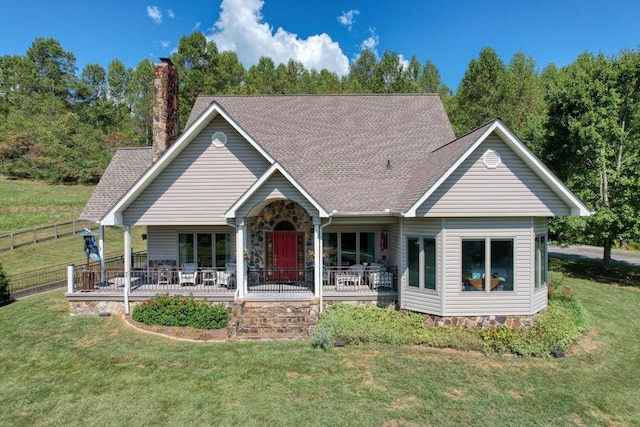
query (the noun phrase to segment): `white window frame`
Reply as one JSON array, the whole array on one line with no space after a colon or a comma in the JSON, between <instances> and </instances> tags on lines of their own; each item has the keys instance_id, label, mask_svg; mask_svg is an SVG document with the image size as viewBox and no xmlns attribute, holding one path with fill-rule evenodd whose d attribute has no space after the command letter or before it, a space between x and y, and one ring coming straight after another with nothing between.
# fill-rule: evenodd
<instances>
[{"instance_id":1,"label":"white window frame","mask_svg":"<svg viewBox=\"0 0 640 427\"><path fill-rule=\"evenodd\" d=\"M435 236L426 236L406 235L407 261L407 280L406 285L407 289L419 290L429 292L437 292L439 288L438 279L438 257L439 253L437 239ZM418 286L410 286L409 279L409 269L408 250L409 240L411 239L417 239L419 247L418 257ZM434 241L435 257L434 269L435 268L434 288L427 288L425 279L426 265L426 255L424 242L428 239Z\"/></svg>"},{"instance_id":2,"label":"white window frame","mask_svg":"<svg viewBox=\"0 0 640 427\"><path fill-rule=\"evenodd\" d=\"M460 277L459 281L463 285L466 279L463 274L463 241L484 241L484 269L485 273L483 279L483 289L479 291L473 291L462 286L459 290L463 293L476 294L480 292L495 294L511 293L515 293L516 289L517 247L517 240L516 236L492 236L465 236L460 239L460 262L459 271ZM512 285L513 289L509 290L499 290L496 288L492 291L490 284L491 274L486 274L487 271L492 271L491 259L492 257L491 245L492 241L511 241L512 245Z\"/></svg>"}]
</instances>

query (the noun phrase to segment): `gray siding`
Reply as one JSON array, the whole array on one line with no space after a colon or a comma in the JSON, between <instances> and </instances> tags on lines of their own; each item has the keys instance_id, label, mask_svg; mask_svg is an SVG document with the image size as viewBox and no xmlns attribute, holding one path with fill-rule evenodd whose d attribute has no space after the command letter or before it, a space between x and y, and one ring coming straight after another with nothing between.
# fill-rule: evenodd
<instances>
[{"instance_id":1,"label":"gray siding","mask_svg":"<svg viewBox=\"0 0 640 427\"><path fill-rule=\"evenodd\" d=\"M445 224L445 255L446 263L444 269L445 292L443 296L446 302L443 315L450 316L497 315L518 314L532 314L533 262L533 228L531 218L504 218L484 219L478 218L473 220L455 219L446 219ZM490 238L514 238L514 246L515 269L514 274L514 291L478 292L461 291L462 275L462 264L461 255L463 238Z\"/></svg>"},{"instance_id":2,"label":"gray siding","mask_svg":"<svg viewBox=\"0 0 640 427\"><path fill-rule=\"evenodd\" d=\"M258 152L222 118L217 117L179 154L124 212L124 223L146 225L191 225L204 224L211 225L226 224L224 214L228 209L270 166L269 162ZM227 146L220 148L212 146L211 137L215 131L224 131L227 136Z\"/></svg>"},{"instance_id":3,"label":"gray siding","mask_svg":"<svg viewBox=\"0 0 640 427\"><path fill-rule=\"evenodd\" d=\"M417 216L442 217L456 217L539 216L544 217L570 214L570 208L497 136L491 134L430 197L417 211ZM501 157L501 164L495 169L486 168L483 162L483 156L488 149L496 151Z\"/></svg>"},{"instance_id":4,"label":"gray siding","mask_svg":"<svg viewBox=\"0 0 640 427\"><path fill-rule=\"evenodd\" d=\"M148 226L147 232L148 260L173 260L178 261L178 235L181 233L227 233L231 234L231 247L232 259L235 252L236 243L235 240L235 230L233 227L223 226L212 227L208 226Z\"/></svg>"},{"instance_id":5,"label":"gray siding","mask_svg":"<svg viewBox=\"0 0 640 427\"><path fill-rule=\"evenodd\" d=\"M286 199L294 201L300 204L312 218L318 216L318 211L291 183L279 172L275 172L254 194L250 196L243 206L235 212L237 217L242 218L247 216L251 212L252 215L257 215L260 211L250 212L255 206L264 206L272 201L280 199Z\"/></svg>"},{"instance_id":6,"label":"gray siding","mask_svg":"<svg viewBox=\"0 0 640 427\"><path fill-rule=\"evenodd\" d=\"M403 262L399 267L401 303L402 308L418 312L440 315L442 311L443 270L442 241L441 231L442 223L441 219L405 219L403 223L403 235L400 244L404 253ZM436 291L431 290L411 288L407 286L408 278L406 251L407 237L421 237L436 238L436 261L437 265L436 286Z\"/></svg>"}]
</instances>

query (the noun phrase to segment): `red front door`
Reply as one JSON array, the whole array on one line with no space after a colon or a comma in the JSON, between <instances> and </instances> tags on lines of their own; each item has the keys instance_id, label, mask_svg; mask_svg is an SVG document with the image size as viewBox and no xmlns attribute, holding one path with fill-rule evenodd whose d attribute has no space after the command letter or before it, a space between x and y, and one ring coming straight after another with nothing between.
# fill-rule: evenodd
<instances>
[{"instance_id":1,"label":"red front door","mask_svg":"<svg viewBox=\"0 0 640 427\"><path fill-rule=\"evenodd\" d=\"M298 273L298 244L304 234L293 231L279 231L277 232L267 233L267 262L269 280L285 280L289 281L296 280Z\"/></svg>"}]
</instances>

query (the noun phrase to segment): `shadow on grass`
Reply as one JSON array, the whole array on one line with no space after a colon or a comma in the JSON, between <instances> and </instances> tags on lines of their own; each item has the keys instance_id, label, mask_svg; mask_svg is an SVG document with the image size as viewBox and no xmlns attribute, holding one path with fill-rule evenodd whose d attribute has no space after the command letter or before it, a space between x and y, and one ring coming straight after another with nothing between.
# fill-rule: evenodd
<instances>
[{"instance_id":1,"label":"shadow on grass","mask_svg":"<svg viewBox=\"0 0 640 427\"><path fill-rule=\"evenodd\" d=\"M602 266L601 261L597 262L583 259L561 259L553 258L549 260L549 266L550 270L561 272L566 275L575 278L593 281L606 284L613 284L623 286L640 287L640 268L628 265L619 264L615 264L611 266L610 270L605 270Z\"/></svg>"},{"instance_id":2,"label":"shadow on grass","mask_svg":"<svg viewBox=\"0 0 640 427\"><path fill-rule=\"evenodd\" d=\"M15 299L7 299L9 300L0 301L0 307L2 307L13 303L14 301L15 303Z\"/></svg>"}]
</instances>

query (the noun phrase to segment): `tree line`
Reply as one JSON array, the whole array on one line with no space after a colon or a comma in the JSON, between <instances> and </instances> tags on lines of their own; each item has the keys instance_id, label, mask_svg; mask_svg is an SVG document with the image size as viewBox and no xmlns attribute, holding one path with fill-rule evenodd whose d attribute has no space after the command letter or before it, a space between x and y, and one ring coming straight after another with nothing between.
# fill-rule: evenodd
<instances>
[{"instance_id":1,"label":"tree line","mask_svg":"<svg viewBox=\"0 0 640 427\"><path fill-rule=\"evenodd\" d=\"M596 214L588 218L564 218L552 221L551 232L561 241L604 245L606 265L612 246L640 236L640 144L639 140L640 104L638 89L640 82L640 51L626 50L610 57L585 52L570 65L560 68L550 63L540 70L533 58L518 51L506 64L491 47L483 48L470 63L455 93L443 83L438 68L429 60L422 64L414 55L406 67L398 54L387 51L379 58L370 50L363 50L352 65L349 74L341 77L326 70L306 69L301 62L293 60L276 65L270 57L264 57L247 69L240 62L234 51L219 51L216 44L197 31L181 38L178 48L170 57L180 76L180 118L182 128L198 94L318 94L359 93L436 93L440 95L458 136L498 117L576 193ZM145 58L133 70L114 58L106 68L98 64L87 64L78 75L74 56L52 38L37 38L25 54L0 57L0 173L16 178L35 178L57 183L96 183L116 148L150 145L154 64Z\"/></svg>"}]
</instances>

